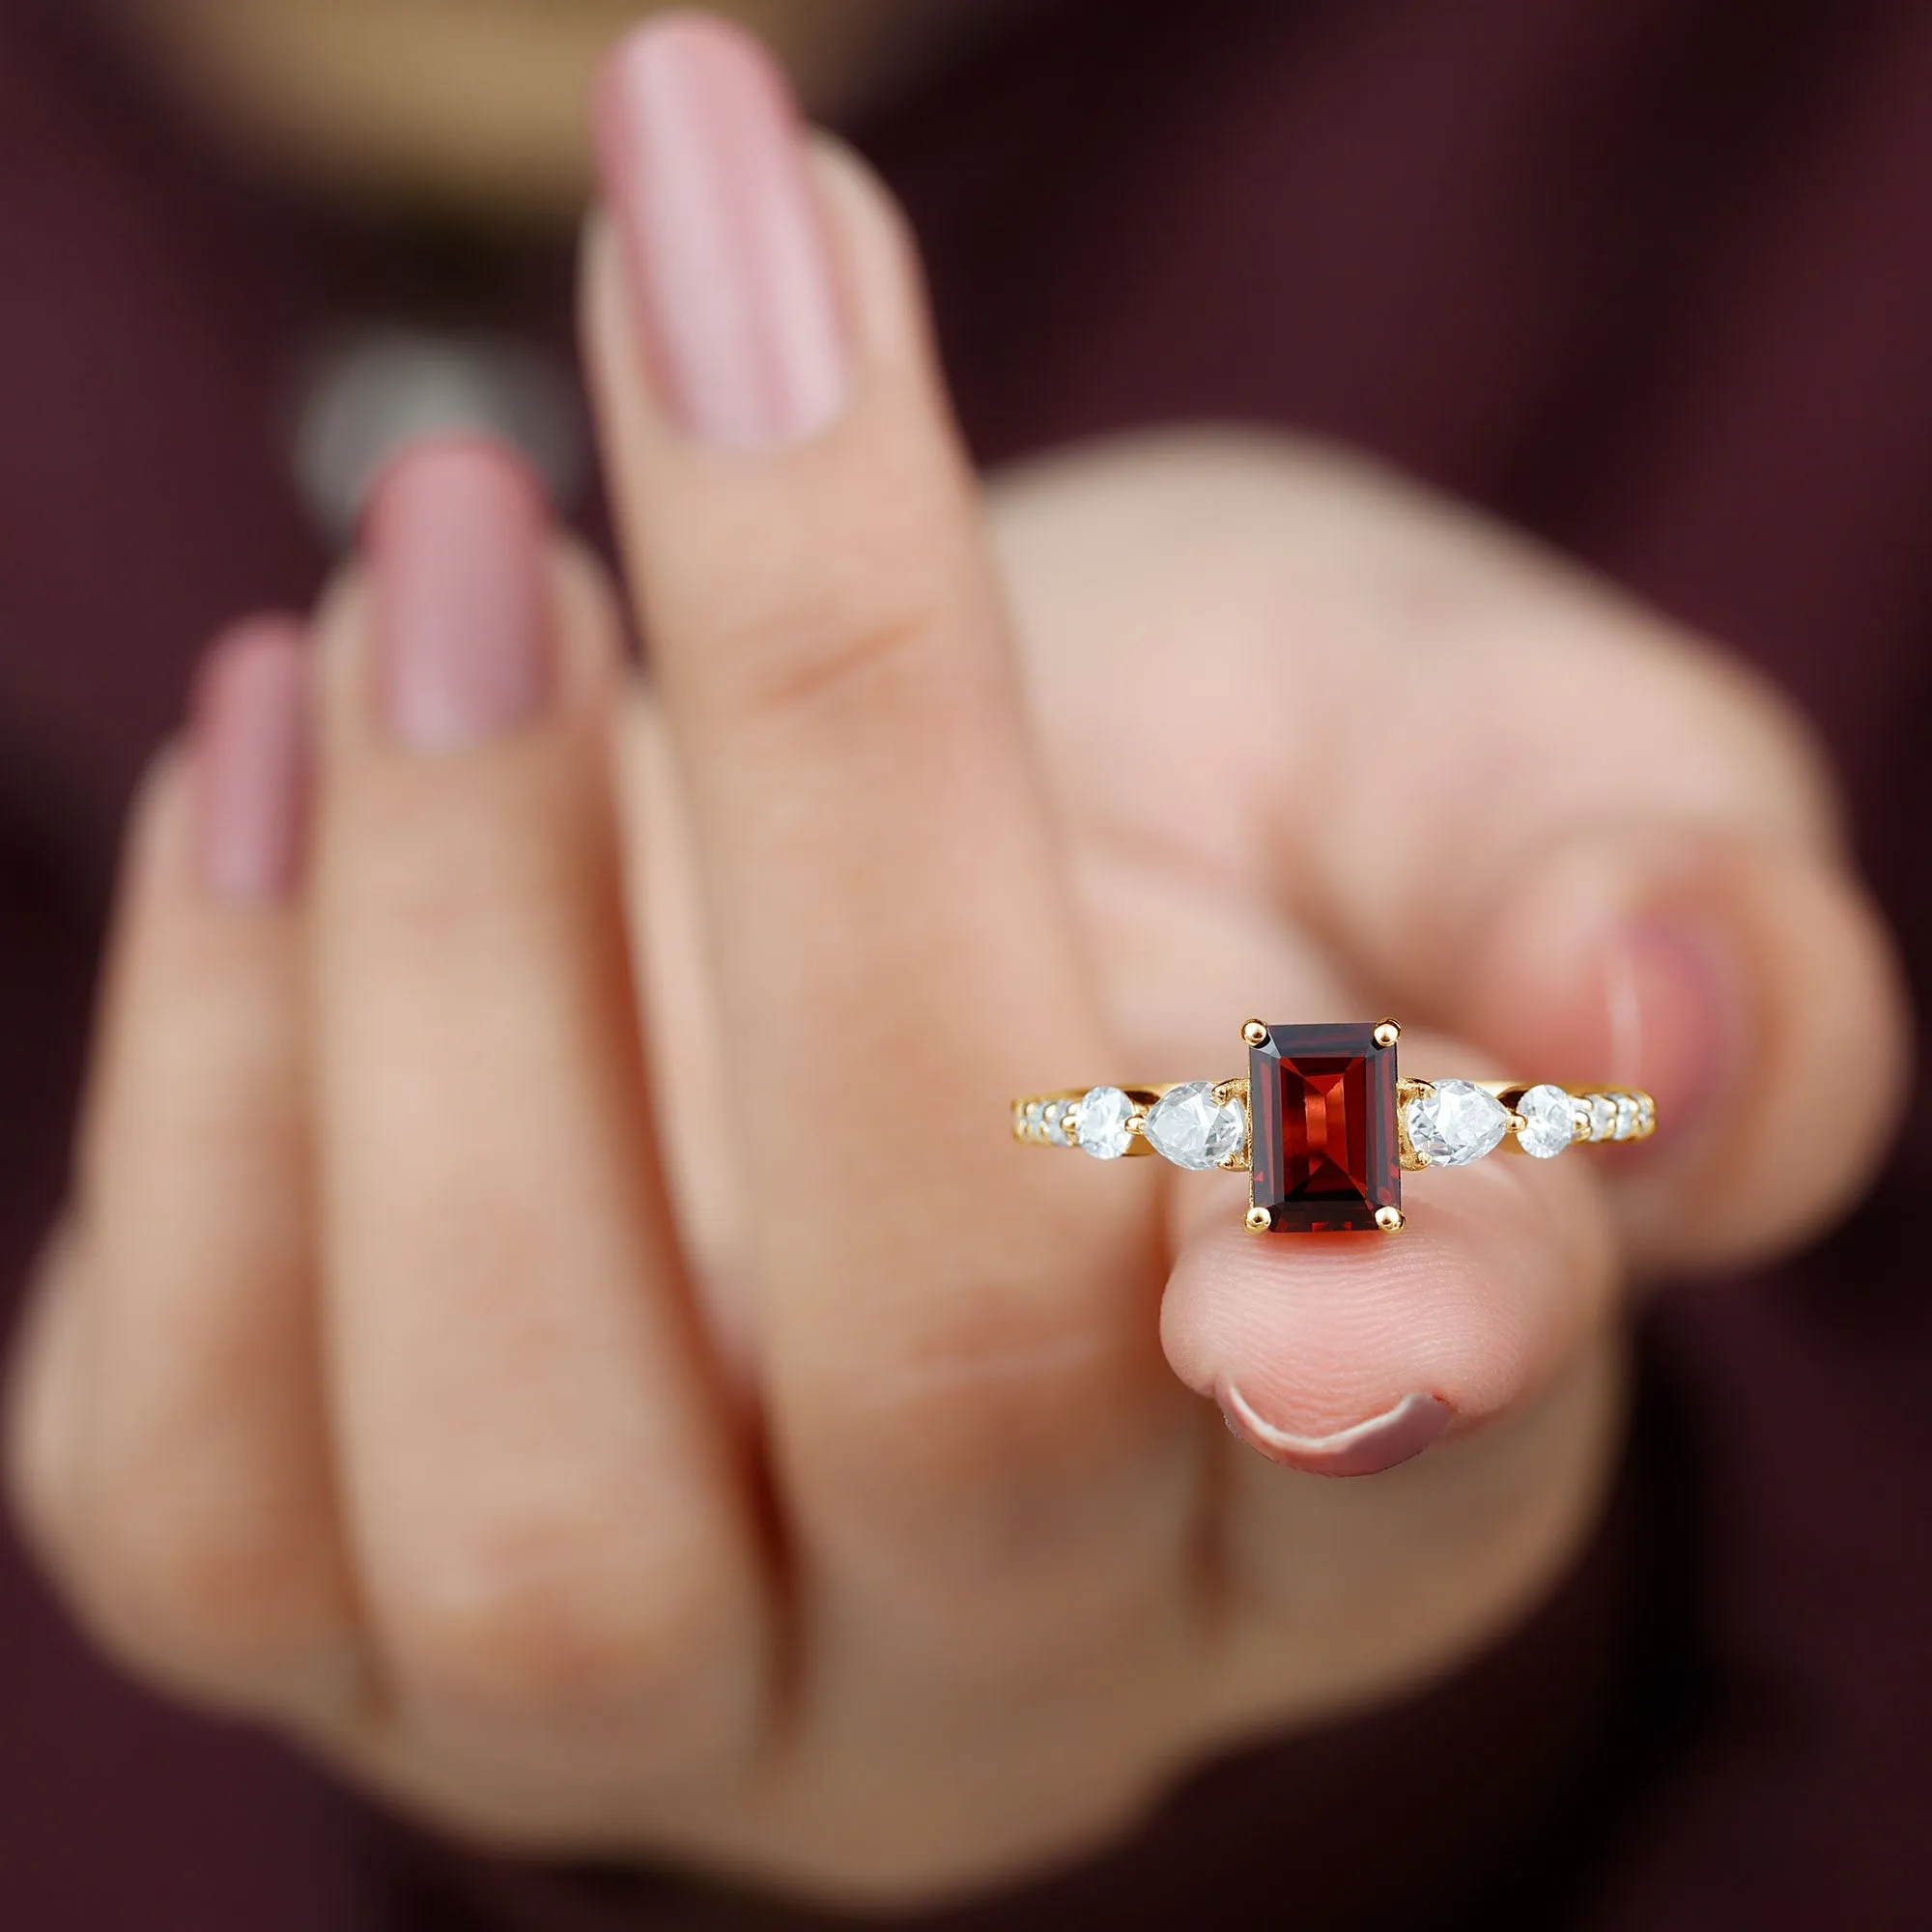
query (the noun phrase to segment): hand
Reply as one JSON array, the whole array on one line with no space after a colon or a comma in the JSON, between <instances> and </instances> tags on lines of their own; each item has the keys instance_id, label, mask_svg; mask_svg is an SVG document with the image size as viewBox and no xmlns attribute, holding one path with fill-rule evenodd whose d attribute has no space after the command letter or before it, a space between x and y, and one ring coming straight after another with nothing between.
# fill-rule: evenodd
<instances>
[{"instance_id":1,"label":"hand","mask_svg":"<svg viewBox=\"0 0 1932 1932\"><path fill-rule=\"evenodd\" d=\"M988 536L930 363L908 243L873 183L834 149L802 159L766 70L722 28L647 29L619 57L602 106L611 216L587 245L586 327L629 579L656 682L629 689L613 602L505 458L469 446L407 457L378 491L362 554L318 613L313 838L302 852L304 650L257 625L216 653L187 749L162 761L137 808L71 1214L47 1262L14 1403L14 1487L48 1566L100 1641L162 1686L284 1726L366 1784L458 1831L517 1847L665 1857L831 1897L915 1898L996 1880L1118 1833L1181 1766L1241 1738L1398 1694L1508 1627L1586 1534L1616 1442L1622 1295L1630 1274L1758 1257L1813 1231L1867 1175L1897 1098L1899 1002L1885 942L1845 869L1827 784L1792 722L1716 657L1525 547L1345 463L1267 443L1155 442L1049 465L1002 493ZM1091 1080L1237 1072L1240 1020L1377 1016L1406 1016L1406 1065L1647 1085L1665 1124L1651 1147L1412 1177L1401 1236L1249 1237L1236 1181L1014 1147L1009 1096Z\"/></svg>"}]
</instances>

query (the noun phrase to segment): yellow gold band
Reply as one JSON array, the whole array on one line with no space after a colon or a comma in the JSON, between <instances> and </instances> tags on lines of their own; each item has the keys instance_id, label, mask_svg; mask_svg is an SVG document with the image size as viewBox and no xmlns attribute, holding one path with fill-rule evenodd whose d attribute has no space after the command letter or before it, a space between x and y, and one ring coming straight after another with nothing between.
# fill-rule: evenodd
<instances>
[{"instance_id":1,"label":"yellow gold band","mask_svg":"<svg viewBox=\"0 0 1932 1932\"><path fill-rule=\"evenodd\" d=\"M1058 1090L1012 1102L1011 1133L1022 1144L1074 1148L1101 1160L1157 1153L1183 1169L1247 1172L1251 1177L1250 1228L1291 1232L1392 1232L1402 1227L1401 1176L1433 1167L1467 1165L1507 1144L1518 1152L1547 1160L1578 1144L1645 1141L1657 1130L1657 1109L1651 1095L1634 1088L1501 1080L1403 1079L1396 1068L1401 1027L1386 1019L1372 1024L1269 1025L1250 1019L1240 1031L1249 1051L1249 1074L1221 1080Z\"/></svg>"}]
</instances>

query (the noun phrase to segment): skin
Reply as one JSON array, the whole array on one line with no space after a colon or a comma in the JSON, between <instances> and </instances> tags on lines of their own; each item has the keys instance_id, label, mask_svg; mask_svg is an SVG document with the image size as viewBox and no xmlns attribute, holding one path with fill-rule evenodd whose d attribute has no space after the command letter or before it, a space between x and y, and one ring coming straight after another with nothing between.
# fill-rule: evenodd
<instances>
[{"instance_id":1,"label":"skin","mask_svg":"<svg viewBox=\"0 0 1932 1932\"><path fill-rule=\"evenodd\" d=\"M547 564L559 690L543 716L485 747L408 754L374 722L368 563L355 559L315 617L321 713L312 857L289 903L216 904L196 873L187 750L161 761L135 810L71 1209L43 1269L10 1412L14 1500L73 1612L131 1669L187 1698L275 1723L373 1790L493 1846L668 1859L835 1901L929 1902L1080 1854L1125 1831L1181 1769L1234 1743L1399 1696L1508 1630L1588 1536L1620 1436L1623 1330L1634 1283L1775 1254L1822 1227L1868 1178L1895 1110L1903 1010L1888 942L1845 863L1831 789L1802 728L1774 697L1700 643L1483 521L1330 453L1270 439L1164 437L1047 463L983 489L961 460L929 348L913 248L881 188L840 151L810 160L851 312L850 396L824 433L778 450L696 448L653 389L630 286L602 223L585 248L584 330L627 572L618 587L560 534ZM1228 1074L1252 1010L1272 1018L1406 1013L1406 1066L1583 1078L1624 1055L1671 1122L1651 1147L1413 1176L1400 1236L1249 1237L1233 1181L1011 1145L1007 1098L1065 1079ZM1424 1394L1454 1417L1426 1454L1355 1479L1284 1469L1225 1431L1213 1398L1300 1442L1352 1430ZM1692 933L1724 992L1723 1026L1620 1025L1625 935ZM624 604L655 646L648 690L622 668Z\"/></svg>"}]
</instances>

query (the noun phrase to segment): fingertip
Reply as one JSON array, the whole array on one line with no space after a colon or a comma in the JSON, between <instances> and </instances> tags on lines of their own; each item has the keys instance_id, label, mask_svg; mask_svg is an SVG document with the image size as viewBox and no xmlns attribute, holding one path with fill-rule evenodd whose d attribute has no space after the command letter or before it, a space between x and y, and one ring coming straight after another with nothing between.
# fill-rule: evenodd
<instances>
[{"instance_id":1,"label":"fingertip","mask_svg":"<svg viewBox=\"0 0 1932 1932\"><path fill-rule=\"evenodd\" d=\"M842 304L824 219L806 162L803 118L783 71L754 36L709 15L680 12L643 23L620 41L599 74L593 104L594 140L604 196L615 221L633 309L633 330L659 402L684 435L699 443L742 453L808 440L838 418L847 399L849 359Z\"/></svg>"},{"instance_id":2,"label":"fingertip","mask_svg":"<svg viewBox=\"0 0 1932 1932\"><path fill-rule=\"evenodd\" d=\"M196 675L189 734L194 801L196 871L203 891L215 902L236 905L270 905L289 898L299 879L309 811L311 769L311 677L305 627L295 617L270 613L243 619L222 634L210 648Z\"/></svg>"},{"instance_id":3,"label":"fingertip","mask_svg":"<svg viewBox=\"0 0 1932 1932\"><path fill-rule=\"evenodd\" d=\"M1647 1091L1658 1103L1657 1151L1694 1141L1704 1122L1723 1109L1748 1058L1756 1026L1739 938L1713 885L1716 844L1681 831L1640 828L1569 839L1511 878L1504 899L1481 920L1461 991L1461 1027L1526 1078Z\"/></svg>"},{"instance_id":4,"label":"fingertip","mask_svg":"<svg viewBox=\"0 0 1932 1932\"><path fill-rule=\"evenodd\" d=\"M432 753L467 751L520 729L543 716L554 695L555 671L547 568L554 523L545 487L522 454L492 437L465 434L412 442L394 455L376 480L366 500L361 542L373 596L370 671L376 713L394 744L408 751Z\"/></svg>"},{"instance_id":5,"label":"fingertip","mask_svg":"<svg viewBox=\"0 0 1932 1932\"><path fill-rule=\"evenodd\" d=\"M1644 828L1569 841L1518 880L1472 951L1460 1027L1528 1076L1641 1089L1656 1096L1659 1127L1654 1143L1603 1154L1603 1176L1634 1255L1647 1266L1712 1266L1776 1251L1825 1224L1867 1179L1896 1119L1911 1023L1893 947L1862 888L1829 852L1728 833Z\"/></svg>"},{"instance_id":6,"label":"fingertip","mask_svg":"<svg viewBox=\"0 0 1932 1932\"><path fill-rule=\"evenodd\" d=\"M71 1527L71 1492L82 1409L80 1406L81 1332L77 1262L80 1238L71 1218L65 1213L45 1241L32 1276L14 1346L4 1368L5 1445L4 1475L8 1509L40 1559L50 1566L57 1561Z\"/></svg>"},{"instance_id":7,"label":"fingertip","mask_svg":"<svg viewBox=\"0 0 1932 1932\"><path fill-rule=\"evenodd\" d=\"M1748 850L1714 887L1714 897L1736 935L1750 1026L1735 1082L1678 1157L1636 1168L1617 1194L1635 1254L1651 1264L1674 1267L1734 1266L1772 1255L1815 1236L1847 1209L1869 1183L1895 1133L1915 1058L1913 1015L1895 943L1862 884L1833 860L1808 853Z\"/></svg>"},{"instance_id":8,"label":"fingertip","mask_svg":"<svg viewBox=\"0 0 1932 1932\"><path fill-rule=\"evenodd\" d=\"M1406 1226L1395 1236L1255 1236L1223 1227L1202 1233L1181 1251L1163 1300L1160 1333L1170 1364L1185 1384L1219 1404L1236 1434L1272 1461L1335 1475L1371 1473L1415 1456L1448 1433L1463 1434L1515 1407L1547 1384L1608 1312L1615 1286L1614 1247L1588 1179L1504 1155L1490 1165L1409 1177Z\"/></svg>"},{"instance_id":9,"label":"fingertip","mask_svg":"<svg viewBox=\"0 0 1932 1932\"><path fill-rule=\"evenodd\" d=\"M123 918L150 894L191 891L194 877L192 756L185 734L169 739L154 753L136 784L124 825L117 898Z\"/></svg>"},{"instance_id":10,"label":"fingertip","mask_svg":"<svg viewBox=\"0 0 1932 1932\"><path fill-rule=\"evenodd\" d=\"M1381 1473L1423 1453L1444 1435L1455 1417L1452 1407L1438 1396L1419 1391L1402 1399L1387 1409L1357 1424L1314 1436L1284 1430L1262 1414L1232 1380L1221 1390L1220 1406L1232 1434L1269 1460L1304 1473L1348 1477Z\"/></svg>"},{"instance_id":11,"label":"fingertip","mask_svg":"<svg viewBox=\"0 0 1932 1932\"><path fill-rule=\"evenodd\" d=\"M717 14L697 9L671 8L635 23L612 43L600 66L592 85L591 121L601 177L607 195L626 192L626 177L639 161L636 141L639 121L659 112L659 98L668 88L675 94L711 79L730 90L753 88L773 111L796 120L798 111L788 78L771 51L755 34Z\"/></svg>"},{"instance_id":12,"label":"fingertip","mask_svg":"<svg viewBox=\"0 0 1932 1932\"><path fill-rule=\"evenodd\" d=\"M463 429L413 437L389 453L368 481L363 494L359 533L364 547L378 553L394 538L406 539L418 520L444 510L453 499L481 505L500 522L539 531L549 526L552 514L547 485L529 459L513 444L481 429Z\"/></svg>"}]
</instances>

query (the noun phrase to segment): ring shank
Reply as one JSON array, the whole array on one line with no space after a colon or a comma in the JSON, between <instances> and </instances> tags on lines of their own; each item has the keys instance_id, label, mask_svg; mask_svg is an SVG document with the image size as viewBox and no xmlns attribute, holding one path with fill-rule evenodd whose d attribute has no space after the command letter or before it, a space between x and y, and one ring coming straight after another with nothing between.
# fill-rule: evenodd
<instances>
[{"instance_id":1,"label":"ring shank","mask_svg":"<svg viewBox=\"0 0 1932 1932\"><path fill-rule=\"evenodd\" d=\"M1503 1143L1514 1152L1527 1152L1517 1140L1523 1121L1517 1108L1524 1095L1551 1088L1573 1101L1573 1143L1634 1142L1650 1138L1657 1128L1656 1105L1651 1095L1637 1089L1515 1080L1483 1080L1464 1083L1488 1093L1509 1111L1511 1130ZM1189 1082L1170 1082L1155 1085L1061 1090L1018 1098L1011 1103L1012 1137L1023 1145L1078 1147L1077 1116L1081 1104L1095 1094L1123 1094L1133 1109L1127 1121L1130 1156L1155 1152L1144 1132L1148 1112L1167 1094ZM1435 1082L1405 1078L1398 1083L1398 1137L1403 1170L1419 1171L1431 1165L1411 1145L1406 1122L1410 1104L1435 1092ZM1210 1083L1216 1101L1238 1100L1246 1113L1249 1103L1249 1082L1243 1077ZM1225 1162L1230 1169L1246 1172L1252 1138L1251 1123L1240 1159Z\"/></svg>"}]
</instances>

